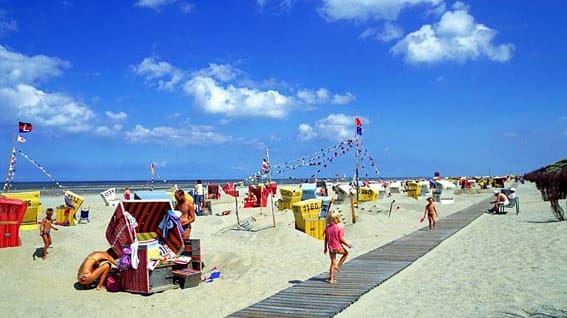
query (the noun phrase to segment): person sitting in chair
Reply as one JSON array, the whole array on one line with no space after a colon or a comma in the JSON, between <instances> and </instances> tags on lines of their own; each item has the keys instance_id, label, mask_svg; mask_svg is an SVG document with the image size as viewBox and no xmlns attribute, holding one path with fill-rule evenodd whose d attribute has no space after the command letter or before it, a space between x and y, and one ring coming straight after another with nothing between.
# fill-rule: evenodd
<instances>
[{"instance_id":1,"label":"person sitting in chair","mask_svg":"<svg viewBox=\"0 0 567 318\"><path fill-rule=\"evenodd\" d=\"M90 287L94 282L98 280L96 288L98 290L106 290L105 283L107 277L110 271L112 265L116 265L116 261L108 252L102 251L96 251L89 254L84 260L78 269L77 278L80 284L86 287Z\"/></svg>"},{"instance_id":2,"label":"person sitting in chair","mask_svg":"<svg viewBox=\"0 0 567 318\"><path fill-rule=\"evenodd\" d=\"M484 212L488 213L499 214L500 208L500 206L505 205L505 206L510 204L510 202L508 198L505 194L500 191L496 190L492 191L496 197L496 199L495 200L490 202L494 206Z\"/></svg>"},{"instance_id":3,"label":"person sitting in chair","mask_svg":"<svg viewBox=\"0 0 567 318\"><path fill-rule=\"evenodd\" d=\"M255 205L257 202L257 198L255 194L254 194L251 190L248 194L247 198L246 198L248 202L253 202Z\"/></svg>"}]
</instances>

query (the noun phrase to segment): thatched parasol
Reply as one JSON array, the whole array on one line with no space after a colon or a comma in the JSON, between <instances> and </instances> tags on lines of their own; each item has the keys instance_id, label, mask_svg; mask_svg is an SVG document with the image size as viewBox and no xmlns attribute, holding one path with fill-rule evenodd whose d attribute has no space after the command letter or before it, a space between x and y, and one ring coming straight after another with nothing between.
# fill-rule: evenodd
<instances>
[{"instance_id":1,"label":"thatched parasol","mask_svg":"<svg viewBox=\"0 0 567 318\"><path fill-rule=\"evenodd\" d=\"M565 220L563 209L560 206L558 200L567 198L567 158L566 158L549 165L525 174L524 177L527 181L535 182L537 188L541 193L544 200L549 201L555 215L559 221Z\"/></svg>"}]
</instances>

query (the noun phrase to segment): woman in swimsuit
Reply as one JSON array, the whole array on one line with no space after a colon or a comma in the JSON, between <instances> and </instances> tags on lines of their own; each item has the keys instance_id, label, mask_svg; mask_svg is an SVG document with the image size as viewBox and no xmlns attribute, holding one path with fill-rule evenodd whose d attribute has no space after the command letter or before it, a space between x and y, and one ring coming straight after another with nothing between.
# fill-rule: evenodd
<instances>
[{"instance_id":1,"label":"woman in swimsuit","mask_svg":"<svg viewBox=\"0 0 567 318\"><path fill-rule=\"evenodd\" d=\"M96 287L97 290L106 290L105 285L106 278L110 271L112 265L117 265L115 260L109 253L102 251L95 251L88 255L84 260L78 269L77 278L80 284L85 286L89 286L95 282L98 278L98 283Z\"/></svg>"},{"instance_id":2,"label":"woman in swimsuit","mask_svg":"<svg viewBox=\"0 0 567 318\"><path fill-rule=\"evenodd\" d=\"M48 208L46 211L46 215L42 220L39 227L40 235L42 237L44 244L43 252L42 255L42 259L46 259L46 254L48 254L48 249L52 243L50 232L51 229L58 230L52 223L53 208Z\"/></svg>"}]
</instances>

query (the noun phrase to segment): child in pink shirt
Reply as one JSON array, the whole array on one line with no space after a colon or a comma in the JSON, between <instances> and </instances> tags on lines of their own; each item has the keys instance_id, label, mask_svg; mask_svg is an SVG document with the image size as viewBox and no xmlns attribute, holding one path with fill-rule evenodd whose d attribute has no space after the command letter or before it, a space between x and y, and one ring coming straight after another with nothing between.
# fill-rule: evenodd
<instances>
[{"instance_id":1,"label":"child in pink shirt","mask_svg":"<svg viewBox=\"0 0 567 318\"><path fill-rule=\"evenodd\" d=\"M343 247L346 246L350 248L353 246L344 239L344 229L339 224L341 221L341 217L339 213L334 211L327 215L327 222L328 224L325 230L324 249L325 255L329 250L330 261L331 261L329 273L329 283L335 283L335 270L339 272L341 267L348 257L348 251ZM336 263L336 257L337 253L342 255L338 263Z\"/></svg>"}]
</instances>

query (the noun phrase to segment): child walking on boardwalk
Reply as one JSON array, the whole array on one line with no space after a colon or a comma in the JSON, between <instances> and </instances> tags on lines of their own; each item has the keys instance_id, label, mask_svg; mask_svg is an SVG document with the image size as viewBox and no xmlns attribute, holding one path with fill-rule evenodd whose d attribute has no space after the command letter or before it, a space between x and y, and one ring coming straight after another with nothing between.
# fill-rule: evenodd
<instances>
[{"instance_id":1,"label":"child walking on boardwalk","mask_svg":"<svg viewBox=\"0 0 567 318\"><path fill-rule=\"evenodd\" d=\"M343 247L346 246L350 248L353 246L344 239L344 228L339 225L341 218L340 214L336 211L333 211L327 215L327 222L328 224L325 230L324 247L324 255L329 251L330 260L329 279L329 283L335 283L335 271L340 271L341 267L348 257L348 251ZM336 255L338 254L342 255L338 263L336 261Z\"/></svg>"},{"instance_id":2,"label":"child walking on boardwalk","mask_svg":"<svg viewBox=\"0 0 567 318\"><path fill-rule=\"evenodd\" d=\"M51 235L50 233L51 229L58 230L52 223L53 208L48 208L46 211L46 215L42 220L40 224L39 231L40 229L40 235L42 238L44 243L44 247L42 255L42 258L45 259L48 252L47 251L49 247L52 243Z\"/></svg>"},{"instance_id":3,"label":"child walking on boardwalk","mask_svg":"<svg viewBox=\"0 0 567 318\"><path fill-rule=\"evenodd\" d=\"M435 229L436 222L435 219L438 215L436 208L433 202L433 198L428 196L427 200L427 204L425 208L424 214L420 221L422 222L425 218L427 216L429 223L429 229L431 230Z\"/></svg>"}]
</instances>

